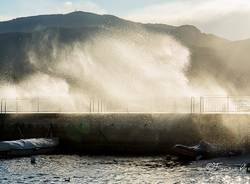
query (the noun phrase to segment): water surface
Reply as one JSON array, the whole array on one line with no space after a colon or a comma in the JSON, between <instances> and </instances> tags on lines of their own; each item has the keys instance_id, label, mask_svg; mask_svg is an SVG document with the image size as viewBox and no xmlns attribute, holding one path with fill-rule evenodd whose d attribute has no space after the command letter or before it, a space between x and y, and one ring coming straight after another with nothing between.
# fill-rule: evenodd
<instances>
[{"instance_id":1,"label":"water surface","mask_svg":"<svg viewBox=\"0 0 250 184\"><path fill-rule=\"evenodd\" d=\"M53 155L51 156L37 156L35 165L30 164L30 158L20 158L5 160L0 160L0 183L12 183L16 184L27 183L105 183L159 183L239 183L250 183L250 174L246 173L245 168L241 169L241 164L250 161L249 157L242 157L227 159L218 159L207 161L194 162L187 165L179 165L172 162L166 161L165 157L122 157L100 156L91 156L63 155ZM68 178L70 178L70 182L67 182Z\"/></svg>"}]
</instances>

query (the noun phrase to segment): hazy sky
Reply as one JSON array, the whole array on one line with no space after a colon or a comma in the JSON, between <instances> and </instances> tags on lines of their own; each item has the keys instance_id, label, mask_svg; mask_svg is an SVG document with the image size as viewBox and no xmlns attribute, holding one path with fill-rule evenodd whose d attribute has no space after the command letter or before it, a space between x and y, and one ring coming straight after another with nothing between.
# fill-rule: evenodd
<instances>
[{"instance_id":1,"label":"hazy sky","mask_svg":"<svg viewBox=\"0 0 250 184\"><path fill-rule=\"evenodd\" d=\"M112 14L124 18L136 21L142 22L163 23L173 25L191 24L196 26L205 32L211 33L233 40L250 38L250 0L0 0L0 20L6 20L22 16L36 15L41 14L64 13L70 12L76 10L88 11L103 14Z\"/></svg>"}]
</instances>

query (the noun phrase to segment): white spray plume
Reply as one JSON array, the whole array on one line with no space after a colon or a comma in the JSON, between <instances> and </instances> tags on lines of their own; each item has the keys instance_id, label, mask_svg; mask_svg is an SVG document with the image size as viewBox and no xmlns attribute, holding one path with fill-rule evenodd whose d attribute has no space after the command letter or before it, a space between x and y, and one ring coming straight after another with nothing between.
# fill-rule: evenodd
<instances>
[{"instance_id":1,"label":"white spray plume","mask_svg":"<svg viewBox=\"0 0 250 184\"><path fill-rule=\"evenodd\" d=\"M49 62L47 57L40 57L32 48L29 52L30 62L38 71L15 86L6 86L2 91L1 96L14 97L20 98L25 97L52 97L53 104L60 101L60 109L71 111L89 111L91 99L98 99L103 101L109 111L114 110L123 110L125 109L137 111L168 111L168 103L172 97L187 97L200 95L201 89L195 89L191 87L185 73L190 63L190 54L188 49L169 36L150 33L143 31L136 33L127 33L114 31L108 34L100 34L86 41L79 41L66 45L61 45L59 41L54 39ZM40 44L44 47L49 40L45 38L45 43ZM223 89L218 88L217 92L225 93ZM65 98L64 99L55 101L55 97ZM211 87L206 91L211 94ZM186 107L189 108L189 100Z\"/></svg>"}]
</instances>

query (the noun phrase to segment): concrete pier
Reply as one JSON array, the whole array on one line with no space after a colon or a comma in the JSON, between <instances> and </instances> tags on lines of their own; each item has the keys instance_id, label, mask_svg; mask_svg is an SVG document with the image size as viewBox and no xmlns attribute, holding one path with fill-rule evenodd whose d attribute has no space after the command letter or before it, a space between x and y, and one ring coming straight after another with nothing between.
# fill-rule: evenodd
<instances>
[{"instance_id":1,"label":"concrete pier","mask_svg":"<svg viewBox=\"0 0 250 184\"><path fill-rule=\"evenodd\" d=\"M22 114L0 114L0 140L14 140L22 138L37 138L51 136L59 137L61 142L61 147L66 149L89 153L93 152L102 154L107 153L160 154L169 153L173 145L178 143L190 145L195 144L202 139L214 143L223 144L227 146L245 146L247 150L249 147L250 125L250 114L190 114L142 113L58 113L41 113L36 114L32 113Z\"/></svg>"}]
</instances>

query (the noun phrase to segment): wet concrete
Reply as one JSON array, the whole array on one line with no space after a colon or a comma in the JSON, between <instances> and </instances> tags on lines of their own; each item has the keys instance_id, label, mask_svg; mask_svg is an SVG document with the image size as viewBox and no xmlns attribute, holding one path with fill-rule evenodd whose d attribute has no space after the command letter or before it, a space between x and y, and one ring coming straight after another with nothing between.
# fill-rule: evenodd
<instances>
[{"instance_id":1,"label":"wet concrete","mask_svg":"<svg viewBox=\"0 0 250 184\"><path fill-rule=\"evenodd\" d=\"M177 143L191 145L196 143L203 139L209 142L221 144L228 146L242 146L249 147L249 142L248 135L250 135L250 115L246 114L155 114L131 113L79 114L46 113L42 114L0 114L0 140L14 140L22 138L36 138L52 136L60 138L62 148L66 150L76 150L89 153L93 152L102 154L107 153L125 153L154 154L170 153L172 146Z\"/></svg>"}]
</instances>

